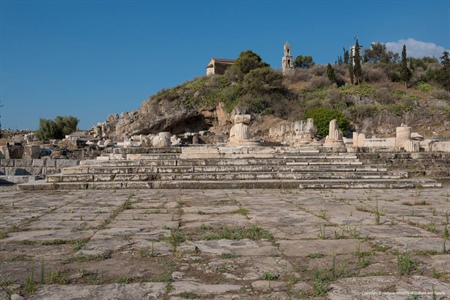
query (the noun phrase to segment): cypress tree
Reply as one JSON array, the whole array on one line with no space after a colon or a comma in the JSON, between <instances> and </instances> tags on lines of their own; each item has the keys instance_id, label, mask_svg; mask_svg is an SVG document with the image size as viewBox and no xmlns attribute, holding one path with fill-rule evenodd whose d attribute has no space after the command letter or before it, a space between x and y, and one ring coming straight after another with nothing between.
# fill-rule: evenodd
<instances>
[{"instance_id":1,"label":"cypress tree","mask_svg":"<svg viewBox=\"0 0 450 300\"><path fill-rule=\"evenodd\" d=\"M359 51L360 45L359 47L358 39L356 39L355 50L354 56L353 59L354 62L353 71L357 86L361 81L362 75L361 56Z\"/></svg>"},{"instance_id":2,"label":"cypress tree","mask_svg":"<svg viewBox=\"0 0 450 300\"><path fill-rule=\"evenodd\" d=\"M401 80L405 82L405 87L408 88L408 84L412 76L412 72L408 69L407 60L407 54L406 47L404 44L401 56L401 70L400 72Z\"/></svg>"},{"instance_id":3,"label":"cypress tree","mask_svg":"<svg viewBox=\"0 0 450 300\"><path fill-rule=\"evenodd\" d=\"M336 77L334 68L332 67L330 63L328 63L327 68L327 74L328 78L332 83L336 83Z\"/></svg>"}]
</instances>

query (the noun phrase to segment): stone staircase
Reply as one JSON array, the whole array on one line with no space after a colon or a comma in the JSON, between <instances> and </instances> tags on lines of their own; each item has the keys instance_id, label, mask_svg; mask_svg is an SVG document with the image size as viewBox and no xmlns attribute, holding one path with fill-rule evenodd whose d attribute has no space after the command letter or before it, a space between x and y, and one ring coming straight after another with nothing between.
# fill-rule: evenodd
<instances>
[{"instance_id":1,"label":"stone staircase","mask_svg":"<svg viewBox=\"0 0 450 300\"><path fill-rule=\"evenodd\" d=\"M441 187L441 183L428 179L409 179L406 172L393 173L384 168L365 166L355 155L346 153L321 153L317 150L305 148L273 147L224 147L204 146L202 147L168 148L130 148L115 149L113 153L94 160L82 160L79 166L64 168L61 174L48 175L45 180L31 182L18 185L21 190L39 190L112 189L235 189L242 188L255 189L273 188L292 189L361 188L396 188Z\"/></svg>"}]
</instances>

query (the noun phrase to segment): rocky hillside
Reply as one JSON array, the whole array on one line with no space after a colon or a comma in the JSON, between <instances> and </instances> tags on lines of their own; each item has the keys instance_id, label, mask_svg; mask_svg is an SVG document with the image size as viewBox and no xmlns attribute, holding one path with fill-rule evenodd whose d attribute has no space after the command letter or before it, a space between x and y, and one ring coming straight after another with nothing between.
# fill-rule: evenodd
<instances>
[{"instance_id":1,"label":"rocky hillside","mask_svg":"<svg viewBox=\"0 0 450 300\"><path fill-rule=\"evenodd\" d=\"M450 94L433 81L429 74L439 69L440 64L436 61L421 64L415 68L411 81L405 84L392 74L396 72L395 65L381 66L380 64L366 63L362 65L363 70L362 83L355 85L351 85L347 66L333 66L336 80L331 80L327 73L327 66L316 65L308 69L298 69L286 76L269 68L255 53L242 52L235 64L225 74L198 78L167 90L162 90L145 101L139 109L119 115L110 115L102 127L102 135L122 138L126 135L153 134L163 131L169 131L174 134L207 130L213 135L226 135L232 125L232 116L237 113L249 113L253 115L251 130L254 137L266 137L270 127L279 125L283 122L299 120L309 110L315 107L324 107L342 112L350 123L350 130L364 133L368 136L392 136L395 132L395 128L403 123L412 127L414 131L426 137L450 138ZM253 64L250 68L249 61Z\"/></svg>"}]
</instances>

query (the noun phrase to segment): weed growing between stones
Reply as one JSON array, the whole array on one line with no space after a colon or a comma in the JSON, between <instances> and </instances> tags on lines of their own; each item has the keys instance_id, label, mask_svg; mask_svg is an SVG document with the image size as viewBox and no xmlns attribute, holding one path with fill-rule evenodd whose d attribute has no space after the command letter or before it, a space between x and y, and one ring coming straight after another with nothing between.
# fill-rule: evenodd
<instances>
[{"instance_id":1,"label":"weed growing between stones","mask_svg":"<svg viewBox=\"0 0 450 300\"><path fill-rule=\"evenodd\" d=\"M185 299L195 299L199 298L197 294L190 292L183 292L177 295L180 296L178 297Z\"/></svg>"},{"instance_id":2,"label":"weed growing between stones","mask_svg":"<svg viewBox=\"0 0 450 300\"><path fill-rule=\"evenodd\" d=\"M318 235L319 238L322 239L326 239L325 227L326 226L322 224L321 226L320 224L320 231Z\"/></svg>"},{"instance_id":3,"label":"weed growing between stones","mask_svg":"<svg viewBox=\"0 0 450 300\"><path fill-rule=\"evenodd\" d=\"M148 251L144 249L140 249L140 256L141 258L148 257L156 257L157 254L156 254L154 246L154 241L152 241L152 244L151 249L152 250Z\"/></svg>"},{"instance_id":4,"label":"weed growing between stones","mask_svg":"<svg viewBox=\"0 0 450 300\"><path fill-rule=\"evenodd\" d=\"M81 254L73 257L68 260L69 263L77 262L100 261L102 261L111 258L111 253L107 252L108 253L104 253L97 255L87 255Z\"/></svg>"},{"instance_id":5,"label":"weed growing between stones","mask_svg":"<svg viewBox=\"0 0 450 300\"><path fill-rule=\"evenodd\" d=\"M434 267L432 270L432 278L438 279L442 278L444 274L440 272L437 272Z\"/></svg>"},{"instance_id":6,"label":"weed growing between stones","mask_svg":"<svg viewBox=\"0 0 450 300\"><path fill-rule=\"evenodd\" d=\"M385 211L384 210L380 210L378 206L378 202L376 202L376 205L374 209L373 207L371 212L374 213L375 217L375 221L376 225L380 225L381 223L381 216L383 216L385 215Z\"/></svg>"},{"instance_id":7,"label":"weed growing between stones","mask_svg":"<svg viewBox=\"0 0 450 300\"><path fill-rule=\"evenodd\" d=\"M212 227L208 225L202 224L201 223L200 229L205 231L210 230L212 230Z\"/></svg>"},{"instance_id":8,"label":"weed growing between stones","mask_svg":"<svg viewBox=\"0 0 450 300\"><path fill-rule=\"evenodd\" d=\"M429 205L429 203L425 200L420 200L422 201L417 201L413 204L415 205L422 206Z\"/></svg>"},{"instance_id":9,"label":"weed growing between stones","mask_svg":"<svg viewBox=\"0 0 450 300\"><path fill-rule=\"evenodd\" d=\"M243 208L240 208L232 212L235 214L240 214L244 216L247 216L249 211L248 210Z\"/></svg>"},{"instance_id":10,"label":"weed growing between stones","mask_svg":"<svg viewBox=\"0 0 450 300\"><path fill-rule=\"evenodd\" d=\"M240 255L236 255L231 253L221 253L219 257L222 259L232 259L240 257L238 256Z\"/></svg>"},{"instance_id":11,"label":"weed growing between stones","mask_svg":"<svg viewBox=\"0 0 450 300\"><path fill-rule=\"evenodd\" d=\"M436 224L432 221L430 221L430 222L426 227L425 229L428 231L435 233L437 232Z\"/></svg>"},{"instance_id":12,"label":"weed growing between stones","mask_svg":"<svg viewBox=\"0 0 450 300\"><path fill-rule=\"evenodd\" d=\"M397 260L398 272L400 276L407 275L408 275L417 268L417 263L412 257L410 252L406 248L405 252L397 254Z\"/></svg>"},{"instance_id":13,"label":"weed growing between stones","mask_svg":"<svg viewBox=\"0 0 450 300\"><path fill-rule=\"evenodd\" d=\"M27 293L31 295L35 292L36 288L36 284L34 280L34 270L35 266L34 265L34 260L32 263L31 271L30 269L30 274L25 280L25 288Z\"/></svg>"},{"instance_id":14,"label":"weed growing between stones","mask_svg":"<svg viewBox=\"0 0 450 300\"><path fill-rule=\"evenodd\" d=\"M306 256L306 257L311 258L321 258L325 256L325 254L319 252L317 253L311 253Z\"/></svg>"},{"instance_id":15,"label":"weed growing between stones","mask_svg":"<svg viewBox=\"0 0 450 300\"><path fill-rule=\"evenodd\" d=\"M274 240L273 236L266 230L253 225L252 227L248 228L232 228L224 227L214 233L203 237L204 240L217 240L221 239L238 240L247 238L251 240L257 240L266 239L272 241Z\"/></svg>"},{"instance_id":16,"label":"weed growing between stones","mask_svg":"<svg viewBox=\"0 0 450 300\"><path fill-rule=\"evenodd\" d=\"M324 277L321 270L317 270L314 274L314 279L312 283L313 291L313 295L316 296L322 296L326 295L328 288L328 284L326 278L327 277Z\"/></svg>"},{"instance_id":17,"label":"weed growing between stones","mask_svg":"<svg viewBox=\"0 0 450 300\"><path fill-rule=\"evenodd\" d=\"M325 220L327 220L326 210L321 210L319 216L321 218Z\"/></svg>"},{"instance_id":18,"label":"weed growing between stones","mask_svg":"<svg viewBox=\"0 0 450 300\"><path fill-rule=\"evenodd\" d=\"M118 279L117 282L117 283L122 284L128 284L133 282L133 280L130 276L128 272L124 277Z\"/></svg>"},{"instance_id":19,"label":"weed growing between stones","mask_svg":"<svg viewBox=\"0 0 450 300\"><path fill-rule=\"evenodd\" d=\"M280 279L280 274L275 274L271 272L264 272L261 276L262 279L265 280L270 280L268 281L277 280L279 277Z\"/></svg>"}]
</instances>

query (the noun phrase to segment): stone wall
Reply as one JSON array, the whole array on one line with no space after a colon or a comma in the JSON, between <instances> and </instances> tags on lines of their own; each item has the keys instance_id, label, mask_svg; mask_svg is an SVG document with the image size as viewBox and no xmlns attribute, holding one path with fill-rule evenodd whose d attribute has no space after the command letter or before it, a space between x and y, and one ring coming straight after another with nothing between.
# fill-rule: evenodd
<instances>
[{"instance_id":1,"label":"stone wall","mask_svg":"<svg viewBox=\"0 0 450 300\"><path fill-rule=\"evenodd\" d=\"M44 158L42 159L0 159L0 176L36 176L60 173L64 167L68 167L75 166L79 165L80 160L60 159Z\"/></svg>"},{"instance_id":2,"label":"stone wall","mask_svg":"<svg viewBox=\"0 0 450 300\"><path fill-rule=\"evenodd\" d=\"M435 178L442 183L450 184L450 153L438 152L416 152L412 153L404 152L395 152L397 153L389 152L372 152L370 153L356 153L357 157L366 165L381 166L392 170L393 169L407 171L409 177L424 176Z\"/></svg>"}]
</instances>

